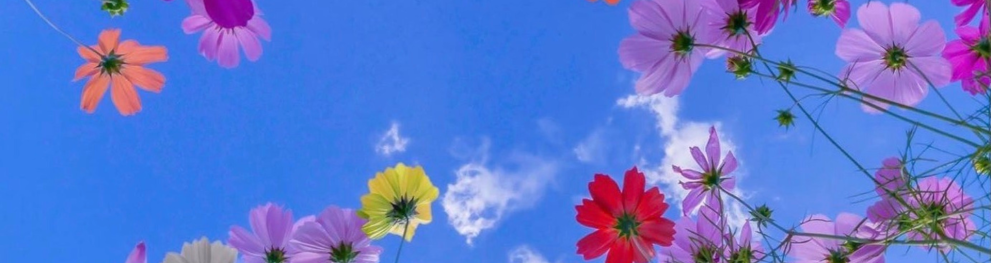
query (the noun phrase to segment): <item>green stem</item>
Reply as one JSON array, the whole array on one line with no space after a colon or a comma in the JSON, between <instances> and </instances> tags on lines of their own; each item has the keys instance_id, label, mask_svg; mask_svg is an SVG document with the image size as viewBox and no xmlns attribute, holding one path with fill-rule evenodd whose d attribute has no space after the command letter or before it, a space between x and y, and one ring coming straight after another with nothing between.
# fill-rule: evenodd
<instances>
[{"instance_id":1,"label":"green stem","mask_svg":"<svg viewBox=\"0 0 991 263\"><path fill-rule=\"evenodd\" d=\"M408 216L404 221L405 221L404 229L403 233L399 246L397 250L396 258L395 262L398 263L403 245L405 243L408 230L410 224L410 220Z\"/></svg>"},{"instance_id":2,"label":"green stem","mask_svg":"<svg viewBox=\"0 0 991 263\"><path fill-rule=\"evenodd\" d=\"M45 16L41 12L34 4L31 0L25 0L25 1L37 15L51 27L58 32L81 47L88 49L96 54L101 57L105 56L93 48L82 43L61 29L52 22Z\"/></svg>"}]
</instances>

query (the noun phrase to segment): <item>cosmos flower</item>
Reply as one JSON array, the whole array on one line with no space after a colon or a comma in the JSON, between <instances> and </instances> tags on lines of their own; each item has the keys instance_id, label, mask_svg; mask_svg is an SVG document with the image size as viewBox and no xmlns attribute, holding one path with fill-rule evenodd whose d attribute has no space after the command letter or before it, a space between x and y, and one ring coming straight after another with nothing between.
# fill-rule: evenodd
<instances>
[{"instance_id":1,"label":"cosmos flower","mask_svg":"<svg viewBox=\"0 0 991 263\"><path fill-rule=\"evenodd\" d=\"M630 23L638 33L621 41L618 52L621 62L625 68L643 73L636 84L637 94L650 95L662 92L669 97L680 94L688 85L693 75L701 64L708 49L696 46L697 43L711 44L715 42L710 38L713 34L709 33L708 21L709 15L704 12L696 0L647 0L634 2L629 9Z\"/></svg>"},{"instance_id":2,"label":"cosmos flower","mask_svg":"<svg viewBox=\"0 0 991 263\"><path fill-rule=\"evenodd\" d=\"M432 222L431 204L439 195L439 191L431 182L421 166L408 167L400 162L395 168L388 168L383 172L378 173L368 182L369 193L361 197L362 208L357 213L359 217L369 221L363 225L362 230L372 239L379 239L390 233L405 237L405 241L411 241L418 225Z\"/></svg>"},{"instance_id":3,"label":"cosmos flower","mask_svg":"<svg viewBox=\"0 0 991 263\"><path fill-rule=\"evenodd\" d=\"M712 39L716 42L710 43L723 48L739 52L750 52L757 45L761 44L762 36L756 29L756 12L743 6L736 0L698 0L711 18L709 20L709 30L704 31L711 36L704 36L705 39ZM706 54L710 58L716 58L728 52L721 49L712 49Z\"/></svg>"},{"instance_id":4,"label":"cosmos flower","mask_svg":"<svg viewBox=\"0 0 991 263\"><path fill-rule=\"evenodd\" d=\"M967 8L955 17L955 21L957 26L962 26L970 23L980 10L984 17L988 15L986 7L986 0L952 0L951 2L956 6L963 7Z\"/></svg>"},{"instance_id":5,"label":"cosmos flower","mask_svg":"<svg viewBox=\"0 0 991 263\"><path fill-rule=\"evenodd\" d=\"M920 25L920 12L914 7L904 3L892 3L889 7L880 2L872 2L859 7L857 16L860 24L864 29L848 29L843 31L837 43L836 54L848 63L841 72L840 78L850 80L850 88L862 91L871 95L908 106L914 106L927 96L930 84L938 88L949 84L951 69L949 62L939 55L945 45L945 36L937 21L928 21ZM869 104L875 105L882 109L886 109L890 106L886 103L865 97L862 107L868 113L880 113L879 109L872 108Z\"/></svg>"},{"instance_id":6,"label":"cosmos flower","mask_svg":"<svg viewBox=\"0 0 991 263\"><path fill-rule=\"evenodd\" d=\"M100 32L98 45L88 47L79 47L77 51L86 62L77 69L75 73L74 81L89 77L88 81L84 86L80 108L88 113L93 113L110 85L111 91L111 99L121 115L133 115L141 110L140 100L134 87L136 86L148 91L157 93L161 91L166 78L159 72L146 68L146 64L167 61L167 52L165 47L159 46L142 46L136 41L130 39L119 43L120 29L110 29Z\"/></svg>"},{"instance_id":7,"label":"cosmos flower","mask_svg":"<svg viewBox=\"0 0 991 263\"><path fill-rule=\"evenodd\" d=\"M356 211L349 209L342 209L335 206L327 207L314 221L303 223L294 234L291 243L298 252L292 259L292 263L340 263L344 262L353 263L378 263L382 248L371 244L371 239L362 231L362 227L367 221L357 216Z\"/></svg>"},{"instance_id":8,"label":"cosmos flower","mask_svg":"<svg viewBox=\"0 0 991 263\"><path fill-rule=\"evenodd\" d=\"M724 258L724 242L722 232L726 228L725 220L721 215L714 201L708 201L706 205L701 209L695 221L687 216L683 216L677 223L675 227L674 245L664 251L659 253L658 258L658 263L705 262L723 262Z\"/></svg>"},{"instance_id":9,"label":"cosmos flower","mask_svg":"<svg viewBox=\"0 0 991 263\"><path fill-rule=\"evenodd\" d=\"M130 253L126 259L125 263L147 263L146 247L144 241L138 243Z\"/></svg>"},{"instance_id":10,"label":"cosmos flower","mask_svg":"<svg viewBox=\"0 0 991 263\"><path fill-rule=\"evenodd\" d=\"M908 189L907 179L903 171L903 165L899 158L895 157L888 157L883 162L883 167L875 173L875 181L880 184L875 189L879 196L885 198L902 193Z\"/></svg>"},{"instance_id":11,"label":"cosmos flower","mask_svg":"<svg viewBox=\"0 0 991 263\"><path fill-rule=\"evenodd\" d=\"M851 10L849 2L846 0L809 0L807 5L809 13L815 16L829 16L842 28L845 26L851 14Z\"/></svg>"},{"instance_id":12,"label":"cosmos flower","mask_svg":"<svg viewBox=\"0 0 991 263\"><path fill-rule=\"evenodd\" d=\"M191 243L187 242L183 244L181 254L173 252L167 254L163 263L233 263L237 255L237 250L225 245L218 241L210 243L206 237L202 238Z\"/></svg>"},{"instance_id":13,"label":"cosmos flower","mask_svg":"<svg viewBox=\"0 0 991 263\"><path fill-rule=\"evenodd\" d=\"M672 166L673 170L690 181L684 182L680 182L683 188L690 191L683 201L682 206L683 215L687 216L690 212L695 210L698 205L707 200L719 200L720 196L717 186L721 187L727 191L732 190L735 186L735 178L726 176L737 169L737 161L732 152L728 152L724 160L720 163L721 150L718 136L714 127L710 127L710 136L704 153L697 147L691 147L690 150L693 157L702 170L701 172L690 169L683 169L678 166Z\"/></svg>"},{"instance_id":14,"label":"cosmos flower","mask_svg":"<svg viewBox=\"0 0 991 263\"><path fill-rule=\"evenodd\" d=\"M885 247L881 245L873 245L822 237L795 236L792 240L791 246L787 253L801 262L851 262L880 263L884 262L883 254ZM840 213L834 222L824 215L813 215L804 220L800 227L803 233L841 236L864 239L874 239L878 234L873 225L859 216L848 213Z\"/></svg>"},{"instance_id":15,"label":"cosmos flower","mask_svg":"<svg viewBox=\"0 0 991 263\"><path fill-rule=\"evenodd\" d=\"M270 42L271 34L271 29L267 22L261 18L262 14L252 0L186 0L193 13L182 22L182 28L187 35L203 31L199 44L199 52L210 61L216 59L221 67L232 68L239 65L240 57L239 51L242 47L246 56L251 61L256 61L262 56L262 47L258 37Z\"/></svg>"},{"instance_id":16,"label":"cosmos flower","mask_svg":"<svg viewBox=\"0 0 991 263\"><path fill-rule=\"evenodd\" d=\"M950 41L942 52L943 57L949 60L952 66L952 81L962 81L962 87L972 95L980 94L986 92L986 88L991 82L991 77L987 76L989 59L991 59L991 38L988 34L991 29L988 16L984 16L978 29L967 25L957 27L956 32L960 39Z\"/></svg>"},{"instance_id":17,"label":"cosmos flower","mask_svg":"<svg viewBox=\"0 0 991 263\"><path fill-rule=\"evenodd\" d=\"M288 245L292 235L294 221L291 210L284 211L282 207L269 203L252 209L249 216L252 233L239 226L231 226L228 243L239 251L242 255L242 259L247 263L287 263L292 255Z\"/></svg>"},{"instance_id":18,"label":"cosmos flower","mask_svg":"<svg viewBox=\"0 0 991 263\"><path fill-rule=\"evenodd\" d=\"M740 4L743 8L750 9L750 12L755 12L755 17L756 21L755 28L759 34L767 34L772 30L782 12L787 19L788 8L797 4L797 0L739 0Z\"/></svg>"},{"instance_id":19,"label":"cosmos flower","mask_svg":"<svg viewBox=\"0 0 991 263\"><path fill-rule=\"evenodd\" d=\"M593 233L587 235L577 242L577 253L582 254L585 260L597 258L608 252L605 263L644 263L655 256L654 244L667 247L671 245L675 235L674 222L662 216L669 206L664 200L664 196L656 186L645 191L645 176L634 167L625 173L622 192L614 180L607 175L597 173L588 186L592 199L583 199L582 204L575 207L577 211L576 219L580 224L596 229Z\"/></svg>"},{"instance_id":20,"label":"cosmos flower","mask_svg":"<svg viewBox=\"0 0 991 263\"><path fill-rule=\"evenodd\" d=\"M724 257L731 263L748 263L757 262L765 256L765 253L760 242L752 239L752 233L753 235L749 220L742 227L738 234L738 239L734 242L733 236L728 236L726 240L728 244L725 248Z\"/></svg>"},{"instance_id":21,"label":"cosmos flower","mask_svg":"<svg viewBox=\"0 0 991 263\"><path fill-rule=\"evenodd\" d=\"M906 198L910 209L916 212L907 214L909 220L923 225L923 228L908 233L909 238L915 240L937 240L941 238L937 233L944 233L947 237L959 240L967 240L977 229L970 217L973 213L972 208L974 204L974 200L964 192L952 178L927 177L918 182L918 189L913 192L914 196ZM943 251L949 251L952 247L942 246Z\"/></svg>"}]
</instances>

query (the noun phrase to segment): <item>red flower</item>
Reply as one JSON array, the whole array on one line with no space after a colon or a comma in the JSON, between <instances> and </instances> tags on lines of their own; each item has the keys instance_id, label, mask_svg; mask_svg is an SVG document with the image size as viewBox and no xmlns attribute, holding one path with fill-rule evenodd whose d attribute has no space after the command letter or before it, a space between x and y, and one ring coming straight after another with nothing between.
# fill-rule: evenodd
<instances>
[{"instance_id":1,"label":"red flower","mask_svg":"<svg viewBox=\"0 0 991 263\"><path fill-rule=\"evenodd\" d=\"M662 216L669 206L656 186L644 192L645 184L645 175L634 167L625 174L623 191L621 192L616 182L607 175L596 174L594 180L588 185L592 199L583 199L581 205L576 206L577 214L576 219L580 224L597 229L577 242L577 253L582 254L585 260L596 258L607 252L606 263L628 263L632 262L643 263L654 257L654 244L666 247L671 245L675 235L674 222Z\"/></svg>"}]
</instances>

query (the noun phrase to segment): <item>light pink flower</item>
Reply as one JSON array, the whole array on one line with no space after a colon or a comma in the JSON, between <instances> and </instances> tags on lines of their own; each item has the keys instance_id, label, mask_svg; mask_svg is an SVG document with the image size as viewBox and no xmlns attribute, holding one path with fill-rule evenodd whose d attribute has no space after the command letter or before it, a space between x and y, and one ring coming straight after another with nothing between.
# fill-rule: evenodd
<instances>
[{"instance_id":1,"label":"light pink flower","mask_svg":"<svg viewBox=\"0 0 991 263\"><path fill-rule=\"evenodd\" d=\"M762 37L756 29L756 11L745 8L736 0L696 0L701 2L703 7L711 17L708 33L713 35L706 38L715 40L714 45L740 52L748 52L752 50L755 44L760 45ZM728 52L720 49L713 49L706 55L710 58L716 58Z\"/></svg>"},{"instance_id":2,"label":"light pink flower","mask_svg":"<svg viewBox=\"0 0 991 263\"><path fill-rule=\"evenodd\" d=\"M630 23L638 33L623 40L618 51L620 60L624 67L642 73L636 84L637 94L650 95L662 92L669 97L680 94L688 85L694 73L702 63L707 48L695 46L697 44L711 44L708 22L709 15L704 12L696 0L648 0L634 2L629 9Z\"/></svg>"},{"instance_id":3,"label":"light pink flower","mask_svg":"<svg viewBox=\"0 0 991 263\"><path fill-rule=\"evenodd\" d=\"M967 240L977 229L970 217L973 213L974 200L963 191L952 178L928 177L919 181L916 195L907 198L909 207L917 213L908 213L908 217L914 221L935 221L923 228L909 233L908 238L916 240L938 240L937 229L948 237L957 240ZM948 252L952 248L948 246L941 246L944 252Z\"/></svg>"},{"instance_id":4,"label":"light pink flower","mask_svg":"<svg viewBox=\"0 0 991 263\"><path fill-rule=\"evenodd\" d=\"M287 263L296 252L288 245L293 233L303 221L314 220L310 217L294 225L292 210L285 210L280 206L269 203L250 210L249 221L252 233L239 226L231 226L229 234L228 244L241 252L242 258L246 263L259 263L272 262Z\"/></svg>"},{"instance_id":5,"label":"light pink flower","mask_svg":"<svg viewBox=\"0 0 991 263\"><path fill-rule=\"evenodd\" d=\"M970 26L960 26L955 30L960 39L954 40L948 43L942 53L943 57L949 60L952 65L952 81L962 81L962 85L963 89L974 95L986 92L985 87L991 83L991 77L987 76L989 59L991 59L991 38L988 34L990 28L989 23L988 16L984 16L978 29Z\"/></svg>"},{"instance_id":6,"label":"light pink flower","mask_svg":"<svg viewBox=\"0 0 991 263\"><path fill-rule=\"evenodd\" d=\"M892 3L890 8L881 2L872 2L859 7L857 16L860 24L864 29L848 29L843 31L837 43L836 54L848 63L841 72L841 79L847 79L850 88L859 90L868 94L908 106L914 106L927 96L930 84L938 88L949 84L951 69L949 62L939 55L945 45L945 35L937 22L931 20L919 25L920 13L916 8L904 3ZM867 103L873 104L882 109L889 108L888 104L864 97L862 108L869 113L877 113L881 111L871 107Z\"/></svg>"},{"instance_id":7,"label":"light pink flower","mask_svg":"<svg viewBox=\"0 0 991 263\"><path fill-rule=\"evenodd\" d=\"M807 6L810 13L815 16L830 16L841 28L845 27L851 13L850 3L846 0L809 0Z\"/></svg>"},{"instance_id":8,"label":"light pink flower","mask_svg":"<svg viewBox=\"0 0 991 263\"><path fill-rule=\"evenodd\" d=\"M713 204L718 204L720 196L717 186L727 190L732 190L735 186L735 178L726 176L737 169L737 161L732 152L729 152L721 164L720 161L721 151L718 136L714 127L710 127L710 135L709 140L706 146L705 154L697 147L691 147L690 150L693 157L702 170L702 172L690 169L682 169L678 166L672 166L673 170L689 180L686 182L680 182L683 188L690 191L682 203L682 213L686 216L697 207L701 203L707 200L718 200Z\"/></svg>"},{"instance_id":9,"label":"light pink flower","mask_svg":"<svg viewBox=\"0 0 991 263\"><path fill-rule=\"evenodd\" d=\"M889 157L883 161L883 167L875 173L875 179L878 184L875 190L882 198L890 197L904 192L908 187L906 179L903 173L903 165L899 158L895 157Z\"/></svg>"},{"instance_id":10,"label":"light pink flower","mask_svg":"<svg viewBox=\"0 0 991 263\"><path fill-rule=\"evenodd\" d=\"M836 239L804 236L797 236L792 239L791 247L787 250L789 255L797 259L797 262L805 263L822 262L850 262L883 263L884 245L867 245L849 241L841 241ZM834 222L824 215L813 215L805 219L800 227L803 233L843 236L864 239L876 239L878 234L873 223L866 222L861 216L848 213L840 213Z\"/></svg>"},{"instance_id":11,"label":"light pink flower","mask_svg":"<svg viewBox=\"0 0 991 263\"><path fill-rule=\"evenodd\" d=\"M249 61L256 61L262 56L262 47L258 37L270 42L271 34L271 29L266 21L261 18L262 14L252 0L186 0L193 13L182 22L182 28L187 35L203 31L199 44L199 52L210 61L217 59L220 67L231 68L238 66L240 59L239 51L242 47Z\"/></svg>"},{"instance_id":12,"label":"light pink flower","mask_svg":"<svg viewBox=\"0 0 991 263\"><path fill-rule=\"evenodd\" d=\"M144 242L142 241L136 245L132 251L128 256L125 263L147 263L146 247Z\"/></svg>"}]
</instances>

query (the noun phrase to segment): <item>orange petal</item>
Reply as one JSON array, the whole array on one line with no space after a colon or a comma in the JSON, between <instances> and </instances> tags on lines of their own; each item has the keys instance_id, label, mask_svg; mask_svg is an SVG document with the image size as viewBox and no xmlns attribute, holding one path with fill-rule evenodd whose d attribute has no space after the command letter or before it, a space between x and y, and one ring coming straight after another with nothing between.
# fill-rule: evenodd
<instances>
[{"instance_id":1,"label":"orange petal","mask_svg":"<svg viewBox=\"0 0 991 263\"><path fill-rule=\"evenodd\" d=\"M94 53L93 51L87 48L83 47L78 47L77 50L78 54L83 58L89 62L99 62L102 60L99 54ZM92 46L95 50L96 46Z\"/></svg>"},{"instance_id":2,"label":"orange petal","mask_svg":"<svg viewBox=\"0 0 991 263\"><path fill-rule=\"evenodd\" d=\"M121 32L119 29L106 29L101 32L99 36L99 40L98 41L100 49L104 54L108 54L117 47L119 41L119 37Z\"/></svg>"},{"instance_id":3,"label":"orange petal","mask_svg":"<svg viewBox=\"0 0 991 263\"><path fill-rule=\"evenodd\" d=\"M167 50L164 46L141 46L137 41L131 40L123 41L118 48L117 53L123 56L124 61L129 64L133 64L142 65L157 62L165 61L168 59Z\"/></svg>"},{"instance_id":4,"label":"orange petal","mask_svg":"<svg viewBox=\"0 0 991 263\"><path fill-rule=\"evenodd\" d=\"M122 75L125 77L135 85L147 91L158 93L160 93L165 81L165 77L159 72L136 65L127 65L122 70Z\"/></svg>"},{"instance_id":5,"label":"orange petal","mask_svg":"<svg viewBox=\"0 0 991 263\"><path fill-rule=\"evenodd\" d=\"M93 113L106 91L110 81L110 76L103 74L97 74L90 79L84 86L84 90L82 95L80 108L88 113Z\"/></svg>"},{"instance_id":6,"label":"orange petal","mask_svg":"<svg viewBox=\"0 0 991 263\"><path fill-rule=\"evenodd\" d=\"M85 77L94 75L99 72L100 69L98 64L93 62L84 63L84 64L77 68L73 81L77 81Z\"/></svg>"},{"instance_id":7,"label":"orange petal","mask_svg":"<svg viewBox=\"0 0 991 263\"><path fill-rule=\"evenodd\" d=\"M111 93L112 100L120 113L125 116L133 115L134 114L141 110L141 103L133 84L125 78L118 76L116 76L111 79L112 88Z\"/></svg>"}]
</instances>

